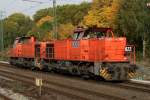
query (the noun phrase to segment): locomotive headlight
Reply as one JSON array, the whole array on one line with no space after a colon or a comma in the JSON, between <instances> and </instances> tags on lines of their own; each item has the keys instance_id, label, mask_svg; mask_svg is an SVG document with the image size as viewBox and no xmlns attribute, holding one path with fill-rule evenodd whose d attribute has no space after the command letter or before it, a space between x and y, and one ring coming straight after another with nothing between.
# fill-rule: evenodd
<instances>
[{"instance_id":1,"label":"locomotive headlight","mask_svg":"<svg viewBox=\"0 0 150 100\"><path fill-rule=\"evenodd\" d=\"M127 46L126 48L125 46L125 51L127 52L131 52L132 51L132 47L131 46Z\"/></svg>"}]
</instances>

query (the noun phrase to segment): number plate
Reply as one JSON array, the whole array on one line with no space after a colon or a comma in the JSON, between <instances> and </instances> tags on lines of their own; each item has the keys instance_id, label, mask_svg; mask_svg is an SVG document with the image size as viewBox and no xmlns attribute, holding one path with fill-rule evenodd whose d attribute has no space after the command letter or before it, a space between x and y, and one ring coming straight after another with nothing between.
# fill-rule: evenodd
<instances>
[{"instance_id":1,"label":"number plate","mask_svg":"<svg viewBox=\"0 0 150 100\"><path fill-rule=\"evenodd\" d=\"M72 41L72 47L77 48L79 47L79 41Z\"/></svg>"}]
</instances>

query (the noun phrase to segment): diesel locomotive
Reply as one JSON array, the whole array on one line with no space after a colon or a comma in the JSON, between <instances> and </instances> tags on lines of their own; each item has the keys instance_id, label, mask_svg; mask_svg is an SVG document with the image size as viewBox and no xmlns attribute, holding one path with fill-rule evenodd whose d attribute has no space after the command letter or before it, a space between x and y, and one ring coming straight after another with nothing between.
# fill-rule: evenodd
<instances>
[{"instance_id":1,"label":"diesel locomotive","mask_svg":"<svg viewBox=\"0 0 150 100\"><path fill-rule=\"evenodd\" d=\"M61 40L39 41L38 42L34 36L26 37L18 37L15 41L13 47L10 51L10 64L18 66L22 66L27 67L31 69L33 69L37 68L41 70L44 69L51 71L60 71L69 73L75 75L77 75L85 77L100 77L106 80L127 80L131 78L135 77L137 68L135 62L135 50L134 46L130 45L127 45L127 42L126 37L120 37L114 36L114 34L111 28L85 28L79 27L73 33L71 38Z\"/></svg>"}]
</instances>

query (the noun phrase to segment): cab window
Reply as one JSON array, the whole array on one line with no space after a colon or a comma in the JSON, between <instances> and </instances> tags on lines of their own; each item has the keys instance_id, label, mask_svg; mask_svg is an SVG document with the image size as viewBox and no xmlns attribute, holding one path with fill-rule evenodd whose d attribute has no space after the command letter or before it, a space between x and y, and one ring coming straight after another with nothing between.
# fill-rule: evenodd
<instances>
[{"instance_id":1,"label":"cab window","mask_svg":"<svg viewBox=\"0 0 150 100\"><path fill-rule=\"evenodd\" d=\"M16 39L13 45L13 48L15 48L18 42L18 39Z\"/></svg>"},{"instance_id":2,"label":"cab window","mask_svg":"<svg viewBox=\"0 0 150 100\"><path fill-rule=\"evenodd\" d=\"M79 33L74 33L73 35L73 39L76 40L77 40L78 36Z\"/></svg>"},{"instance_id":3,"label":"cab window","mask_svg":"<svg viewBox=\"0 0 150 100\"><path fill-rule=\"evenodd\" d=\"M78 40L82 39L82 38L84 34L84 32L77 32L79 33L74 33L73 38L74 40Z\"/></svg>"},{"instance_id":4,"label":"cab window","mask_svg":"<svg viewBox=\"0 0 150 100\"><path fill-rule=\"evenodd\" d=\"M24 43L22 44L29 43L30 37L24 37L20 38L18 43Z\"/></svg>"}]
</instances>

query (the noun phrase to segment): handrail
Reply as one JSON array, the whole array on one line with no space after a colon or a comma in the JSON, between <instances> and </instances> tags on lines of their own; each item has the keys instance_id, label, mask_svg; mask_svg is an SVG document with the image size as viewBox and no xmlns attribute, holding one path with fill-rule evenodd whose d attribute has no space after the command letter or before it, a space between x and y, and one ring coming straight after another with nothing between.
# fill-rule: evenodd
<instances>
[{"instance_id":1,"label":"handrail","mask_svg":"<svg viewBox=\"0 0 150 100\"><path fill-rule=\"evenodd\" d=\"M133 45L126 45L126 47L131 47L132 49L131 53L130 54L130 59L132 60L133 59L133 64L136 64L136 57L135 53L136 49L135 51L135 46ZM132 57L133 57L134 58L132 58Z\"/></svg>"}]
</instances>

